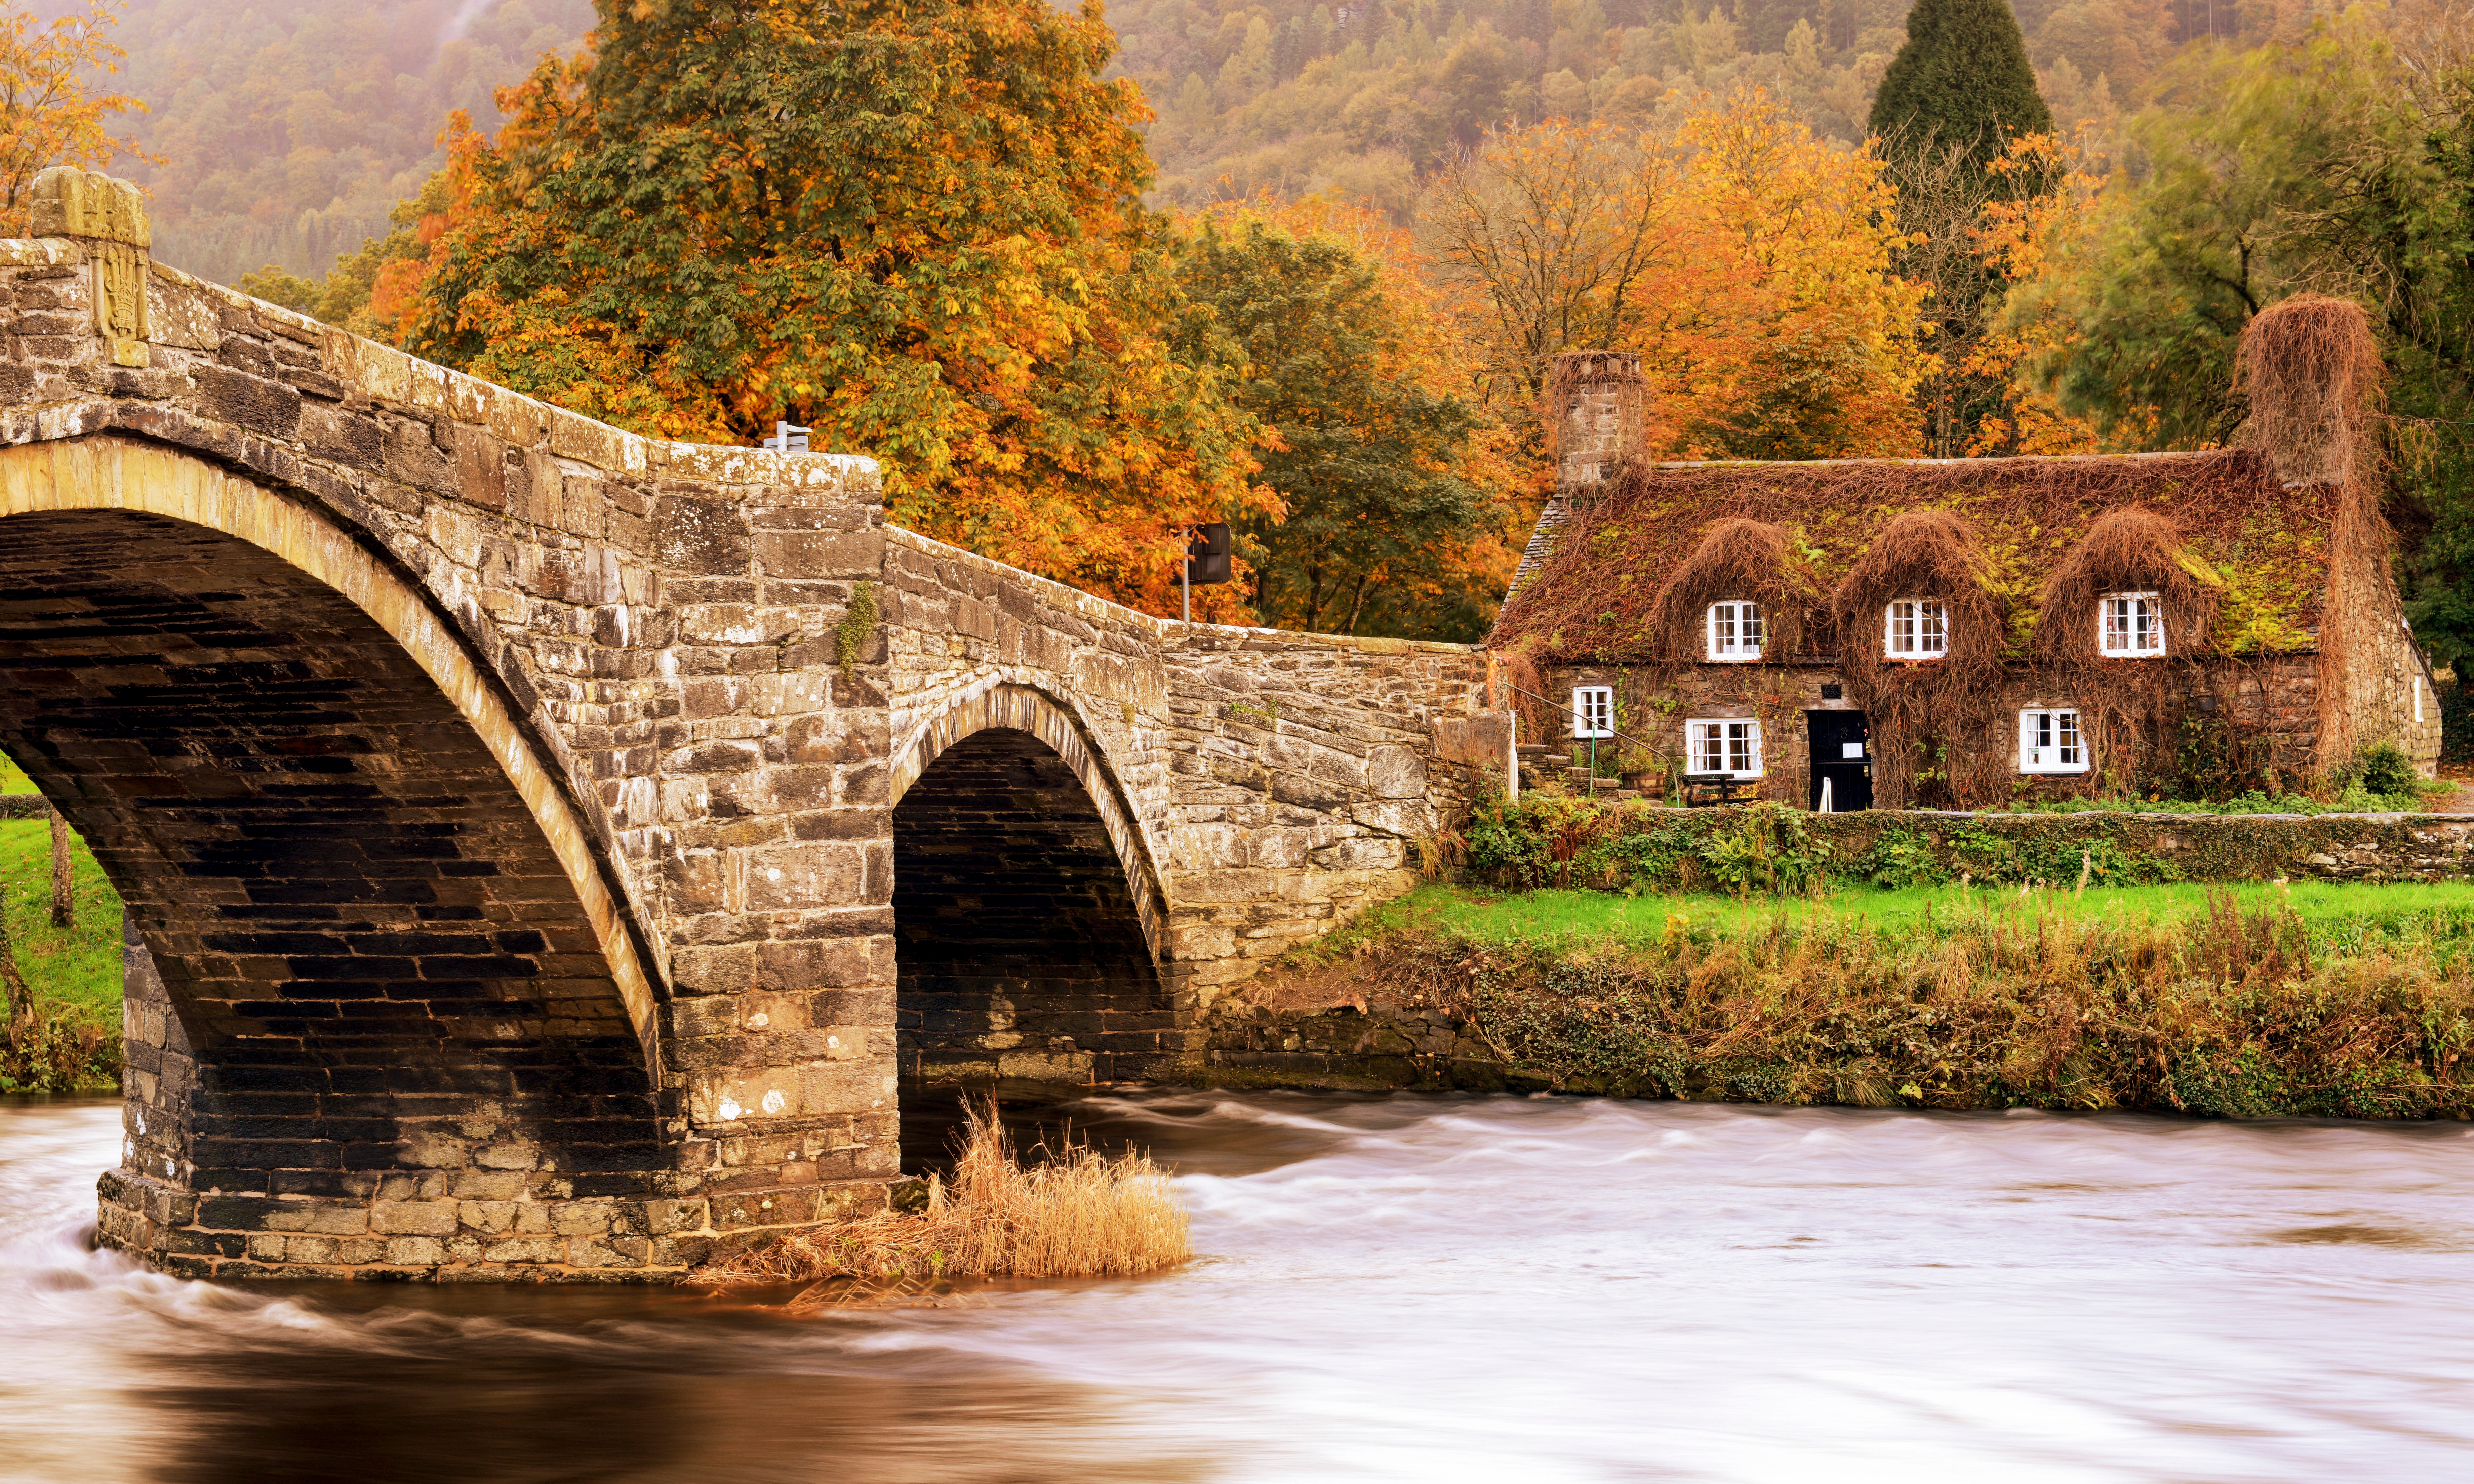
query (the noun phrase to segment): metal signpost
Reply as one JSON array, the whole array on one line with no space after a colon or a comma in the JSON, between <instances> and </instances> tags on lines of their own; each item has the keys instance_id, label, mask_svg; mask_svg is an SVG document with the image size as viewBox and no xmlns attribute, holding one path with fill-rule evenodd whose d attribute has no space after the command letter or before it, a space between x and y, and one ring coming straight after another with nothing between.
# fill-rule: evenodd
<instances>
[{"instance_id":1,"label":"metal signpost","mask_svg":"<svg viewBox=\"0 0 2474 1484\"><path fill-rule=\"evenodd\" d=\"M1181 566L1181 590L1184 622L1191 623L1191 587L1196 585L1226 584L1231 580L1231 542L1229 526L1225 523L1210 523L1196 528L1187 556Z\"/></svg>"}]
</instances>

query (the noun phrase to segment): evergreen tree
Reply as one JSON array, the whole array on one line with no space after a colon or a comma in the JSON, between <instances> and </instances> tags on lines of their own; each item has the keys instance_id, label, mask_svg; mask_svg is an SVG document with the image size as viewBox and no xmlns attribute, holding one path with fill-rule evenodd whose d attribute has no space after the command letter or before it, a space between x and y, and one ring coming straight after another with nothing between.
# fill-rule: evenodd
<instances>
[{"instance_id":1,"label":"evergreen tree","mask_svg":"<svg viewBox=\"0 0 2474 1484\"><path fill-rule=\"evenodd\" d=\"M2022 34L2007 0L1919 0L1907 17L1908 37L1883 76L1869 121L1869 132L1903 152L1921 152L1928 145L1964 147L1979 168L2001 154L2008 137L2051 132L2051 114L2040 95Z\"/></svg>"}]
</instances>

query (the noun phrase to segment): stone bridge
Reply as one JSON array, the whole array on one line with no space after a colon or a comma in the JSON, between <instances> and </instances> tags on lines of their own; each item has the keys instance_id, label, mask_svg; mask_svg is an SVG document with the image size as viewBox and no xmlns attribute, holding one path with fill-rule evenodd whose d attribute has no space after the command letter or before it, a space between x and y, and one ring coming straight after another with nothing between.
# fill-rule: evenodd
<instances>
[{"instance_id":1,"label":"stone bridge","mask_svg":"<svg viewBox=\"0 0 2474 1484\"><path fill-rule=\"evenodd\" d=\"M923 1083L1089 1083L1172 1076L1194 1058L1198 1011L1263 960L1409 885L1481 771L1509 747L1476 650L1164 622L886 525L870 460L667 443L616 430L152 263L134 190L98 176L53 170L36 183L35 238L0 243L0 742L85 837L128 904L127 1143L102 1186L101 1239L187 1275L671 1279L723 1243L878 1208L899 1171L902 1098Z\"/></svg>"}]
</instances>

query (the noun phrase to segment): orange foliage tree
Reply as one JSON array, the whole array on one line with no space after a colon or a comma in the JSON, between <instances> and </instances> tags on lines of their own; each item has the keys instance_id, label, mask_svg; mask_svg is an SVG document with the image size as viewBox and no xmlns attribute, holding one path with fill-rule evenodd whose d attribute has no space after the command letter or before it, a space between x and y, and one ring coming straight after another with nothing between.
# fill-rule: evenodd
<instances>
[{"instance_id":1,"label":"orange foliage tree","mask_svg":"<svg viewBox=\"0 0 2474 1484\"><path fill-rule=\"evenodd\" d=\"M1917 339L1917 312L1927 291L1897 276L1890 260L1900 242L1891 189L1871 152L1833 150L1759 87L1744 87L1721 102L1706 99L1686 114L1666 148L1681 158L1677 184L1660 220L1656 265L1634 287L1633 341L1650 381L1647 446L1668 456L1778 459L1912 455L1919 440L1911 393L1931 360Z\"/></svg>"},{"instance_id":2,"label":"orange foliage tree","mask_svg":"<svg viewBox=\"0 0 2474 1484\"><path fill-rule=\"evenodd\" d=\"M1255 425L1225 390L1239 362L1223 339L1171 346L1178 300L1170 224L1138 203L1151 170L1135 127L1148 116L1133 84L1098 77L1115 45L1095 3L1072 16L1036 0L865 0L828 9L790 0L601 0L599 27L583 56L550 59L499 100L510 120L494 141L458 125L449 149L453 199L400 319L407 348L649 435L751 443L780 418L815 428L815 444L880 458L893 516L909 527L1156 611L1168 611L1188 527L1278 504L1249 479ZM1206 589L1202 612L1231 598Z\"/></svg>"},{"instance_id":3,"label":"orange foliage tree","mask_svg":"<svg viewBox=\"0 0 2474 1484\"><path fill-rule=\"evenodd\" d=\"M53 165L103 167L120 155L153 158L109 133L106 116L144 111L144 104L130 96L88 92L87 77L116 75L127 53L108 36L117 18L106 0L89 0L84 12L64 13L44 26L32 12L12 4L0 12L0 236L23 236L28 228L26 193L36 174Z\"/></svg>"},{"instance_id":4,"label":"orange foliage tree","mask_svg":"<svg viewBox=\"0 0 2474 1484\"><path fill-rule=\"evenodd\" d=\"M2001 388L1999 404L1982 418L1965 451L1969 457L2104 452L2114 445L2136 446L2153 420L2131 415L2111 441L2102 437L2093 418L2068 411L2058 394L2040 380L2042 369L2067 357L2080 333L2077 321L2058 308L2044 290L2056 269L2057 251L2085 233L2099 181L2084 168L2086 141L2029 134L2014 140L1987 168L1996 180L2019 182L2019 188L1987 201L1976 235L1977 251L2005 297L2001 313L1960 369L1963 374Z\"/></svg>"},{"instance_id":5,"label":"orange foliage tree","mask_svg":"<svg viewBox=\"0 0 2474 1484\"><path fill-rule=\"evenodd\" d=\"M1911 392L1932 360L1917 339L1917 311L1926 291L1895 274L1895 195L1872 153L1833 150L1760 87L1740 87L1724 99L1673 100L1645 133L1558 118L1492 136L1429 195L1425 233L1440 296L1465 339L1469 369L1499 404L1534 399L1556 352L1594 348L1637 349L1648 379L1647 448L1664 457L1801 458L1913 453L1917 444Z\"/></svg>"}]
</instances>

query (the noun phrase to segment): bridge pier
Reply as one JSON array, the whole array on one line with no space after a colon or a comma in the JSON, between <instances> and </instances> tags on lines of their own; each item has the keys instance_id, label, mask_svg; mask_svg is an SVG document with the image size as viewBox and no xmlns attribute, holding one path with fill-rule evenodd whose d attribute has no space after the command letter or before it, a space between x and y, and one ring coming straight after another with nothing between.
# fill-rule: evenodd
<instances>
[{"instance_id":1,"label":"bridge pier","mask_svg":"<svg viewBox=\"0 0 2474 1484\"><path fill-rule=\"evenodd\" d=\"M886 526L869 460L668 443L621 432L152 263L135 189L78 171L46 171L33 190L38 236L0 247L0 742L88 841L130 907L128 1145L102 1185L101 1240L195 1276L667 1281L715 1249L877 1209L899 1171L900 1077L1078 1084L1178 1073L1205 1002L1289 946L1409 886L1491 765L1469 743L1492 689L1483 656L1467 648L1176 625Z\"/></svg>"}]
</instances>

